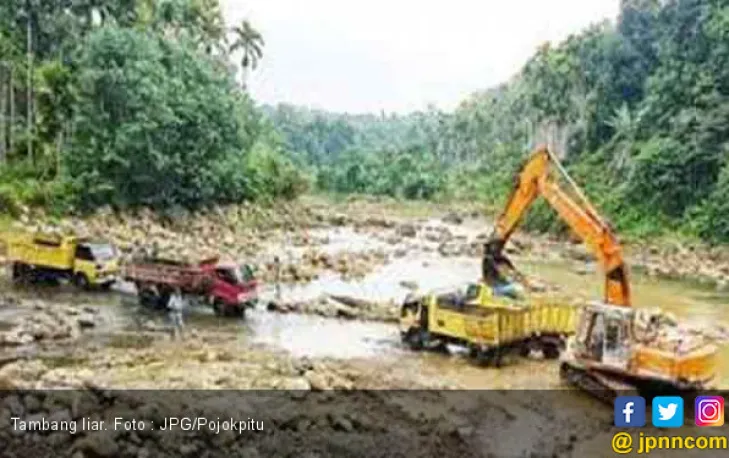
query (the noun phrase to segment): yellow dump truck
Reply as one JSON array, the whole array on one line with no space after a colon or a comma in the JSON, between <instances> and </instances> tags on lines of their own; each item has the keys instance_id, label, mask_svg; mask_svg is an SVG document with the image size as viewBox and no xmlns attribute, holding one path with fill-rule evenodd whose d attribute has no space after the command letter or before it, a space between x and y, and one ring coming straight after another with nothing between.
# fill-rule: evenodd
<instances>
[{"instance_id":1,"label":"yellow dump truck","mask_svg":"<svg viewBox=\"0 0 729 458\"><path fill-rule=\"evenodd\" d=\"M552 302L546 299L534 298L527 303L493 296L489 287L483 284L470 284L463 290L444 293L434 293L419 297L408 297L401 308L400 329L402 340L415 350L447 344L458 345L468 348L472 356L484 364L500 367L503 355L513 352L526 357L533 350L541 351L546 359L558 358L568 336L575 332L577 309L567 304Z\"/></svg>"},{"instance_id":2,"label":"yellow dump truck","mask_svg":"<svg viewBox=\"0 0 729 458\"><path fill-rule=\"evenodd\" d=\"M22 232L6 234L3 238L6 246L7 258L11 264L13 280L19 282L30 281L68 279L81 288L96 286L107 288L116 281L119 271L119 256L115 247L105 241L96 241L69 236L50 234Z\"/></svg>"}]
</instances>

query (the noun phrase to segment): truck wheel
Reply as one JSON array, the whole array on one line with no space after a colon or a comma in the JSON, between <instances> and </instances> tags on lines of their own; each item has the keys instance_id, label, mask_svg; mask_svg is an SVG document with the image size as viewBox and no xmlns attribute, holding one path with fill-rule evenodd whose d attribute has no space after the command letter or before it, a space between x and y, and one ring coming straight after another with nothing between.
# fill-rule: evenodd
<instances>
[{"instance_id":1,"label":"truck wheel","mask_svg":"<svg viewBox=\"0 0 729 458\"><path fill-rule=\"evenodd\" d=\"M409 346L411 350L418 351L422 350L424 347L424 338L422 332L418 329L412 329L407 332L406 338L406 342Z\"/></svg>"},{"instance_id":2,"label":"truck wheel","mask_svg":"<svg viewBox=\"0 0 729 458\"><path fill-rule=\"evenodd\" d=\"M503 364L502 357L503 357L502 353L504 353L498 349L494 352L493 359L493 366L497 368L501 368Z\"/></svg>"},{"instance_id":3,"label":"truck wheel","mask_svg":"<svg viewBox=\"0 0 729 458\"><path fill-rule=\"evenodd\" d=\"M213 302L213 309L216 316L220 317L224 316L225 310L225 306L219 299L215 299Z\"/></svg>"},{"instance_id":4,"label":"truck wheel","mask_svg":"<svg viewBox=\"0 0 729 458\"><path fill-rule=\"evenodd\" d=\"M80 289L86 290L90 289L90 283L88 279L85 274L79 272L74 275L73 280L74 284Z\"/></svg>"},{"instance_id":5,"label":"truck wheel","mask_svg":"<svg viewBox=\"0 0 729 458\"><path fill-rule=\"evenodd\" d=\"M156 295L151 290L143 288L139 288L138 291L138 296L140 305L147 307L154 307L156 304L158 299Z\"/></svg>"},{"instance_id":6,"label":"truck wheel","mask_svg":"<svg viewBox=\"0 0 729 458\"><path fill-rule=\"evenodd\" d=\"M525 358L529 356L531 352L531 347L528 342L519 346L519 354L520 356Z\"/></svg>"},{"instance_id":7,"label":"truck wheel","mask_svg":"<svg viewBox=\"0 0 729 458\"><path fill-rule=\"evenodd\" d=\"M493 364L493 350L488 350L476 349L475 354L476 363L480 366L487 367Z\"/></svg>"},{"instance_id":8,"label":"truck wheel","mask_svg":"<svg viewBox=\"0 0 729 458\"><path fill-rule=\"evenodd\" d=\"M18 263L13 263L12 268L12 280L17 283L22 283L26 282L27 278L27 268L24 264Z\"/></svg>"},{"instance_id":9,"label":"truck wheel","mask_svg":"<svg viewBox=\"0 0 729 458\"><path fill-rule=\"evenodd\" d=\"M157 301L155 305L158 310L162 310L166 309L169 302L170 298L171 295L169 291L161 291L157 299Z\"/></svg>"},{"instance_id":10,"label":"truck wheel","mask_svg":"<svg viewBox=\"0 0 729 458\"><path fill-rule=\"evenodd\" d=\"M111 282L104 283L100 285L101 290L105 291L109 291L114 283L113 281Z\"/></svg>"},{"instance_id":11,"label":"truck wheel","mask_svg":"<svg viewBox=\"0 0 729 458\"><path fill-rule=\"evenodd\" d=\"M556 344L550 343L545 343L542 347L542 351L545 359L553 360L558 358L560 354L560 350Z\"/></svg>"}]
</instances>

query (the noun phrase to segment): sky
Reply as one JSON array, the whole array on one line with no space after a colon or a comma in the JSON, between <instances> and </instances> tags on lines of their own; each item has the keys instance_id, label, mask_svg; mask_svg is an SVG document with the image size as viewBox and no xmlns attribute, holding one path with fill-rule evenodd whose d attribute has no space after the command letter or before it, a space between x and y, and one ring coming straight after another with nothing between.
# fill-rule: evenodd
<instances>
[{"instance_id":1,"label":"sky","mask_svg":"<svg viewBox=\"0 0 729 458\"><path fill-rule=\"evenodd\" d=\"M264 55L258 67L248 78L248 85L257 101L271 104L283 102L340 112L407 112L424 109L429 103L448 111L474 91L482 90L505 81L515 74L544 41L557 42L595 22L616 19L620 0L221 0L226 22L233 25L246 17L262 34L265 40Z\"/></svg>"}]
</instances>

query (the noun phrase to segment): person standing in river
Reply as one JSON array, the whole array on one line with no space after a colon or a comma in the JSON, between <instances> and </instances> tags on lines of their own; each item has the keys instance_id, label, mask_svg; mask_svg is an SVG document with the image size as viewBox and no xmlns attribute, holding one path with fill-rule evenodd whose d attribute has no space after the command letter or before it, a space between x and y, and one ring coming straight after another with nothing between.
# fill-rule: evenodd
<instances>
[{"instance_id":1,"label":"person standing in river","mask_svg":"<svg viewBox=\"0 0 729 458\"><path fill-rule=\"evenodd\" d=\"M173 328L173 337L177 339L182 337L183 327L184 329L183 314L184 303L180 288L176 288L170 296L167 306L169 315Z\"/></svg>"},{"instance_id":2,"label":"person standing in river","mask_svg":"<svg viewBox=\"0 0 729 458\"><path fill-rule=\"evenodd\" d=\"M274 268L275 290L275 298L276 302L280 302L281 298L281 284L280 286L281 278L281 265L279 257L275 255L274 260Z\"/></svg>"}]
</instances>

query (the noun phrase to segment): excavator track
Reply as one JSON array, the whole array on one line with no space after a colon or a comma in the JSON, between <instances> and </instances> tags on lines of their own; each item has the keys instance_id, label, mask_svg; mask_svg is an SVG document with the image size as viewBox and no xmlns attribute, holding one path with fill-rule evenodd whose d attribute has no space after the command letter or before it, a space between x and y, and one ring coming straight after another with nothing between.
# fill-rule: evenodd
<instances>
[{"instance_id":1,"label":"excavator track","mask_svg":"<svg viewBox=\"0 0 729 458\"><path fill-rule=\"evenodd\" d=\"M616 397L628 395L636 395L640 393L637 387L619 381L597 373L589 372L583 369L575 367L567 363L562 363L560 370L560 376L564 382L570 385L583 390L589 393L598 399L612 405Z\"/></svg>"}]
</instances>

